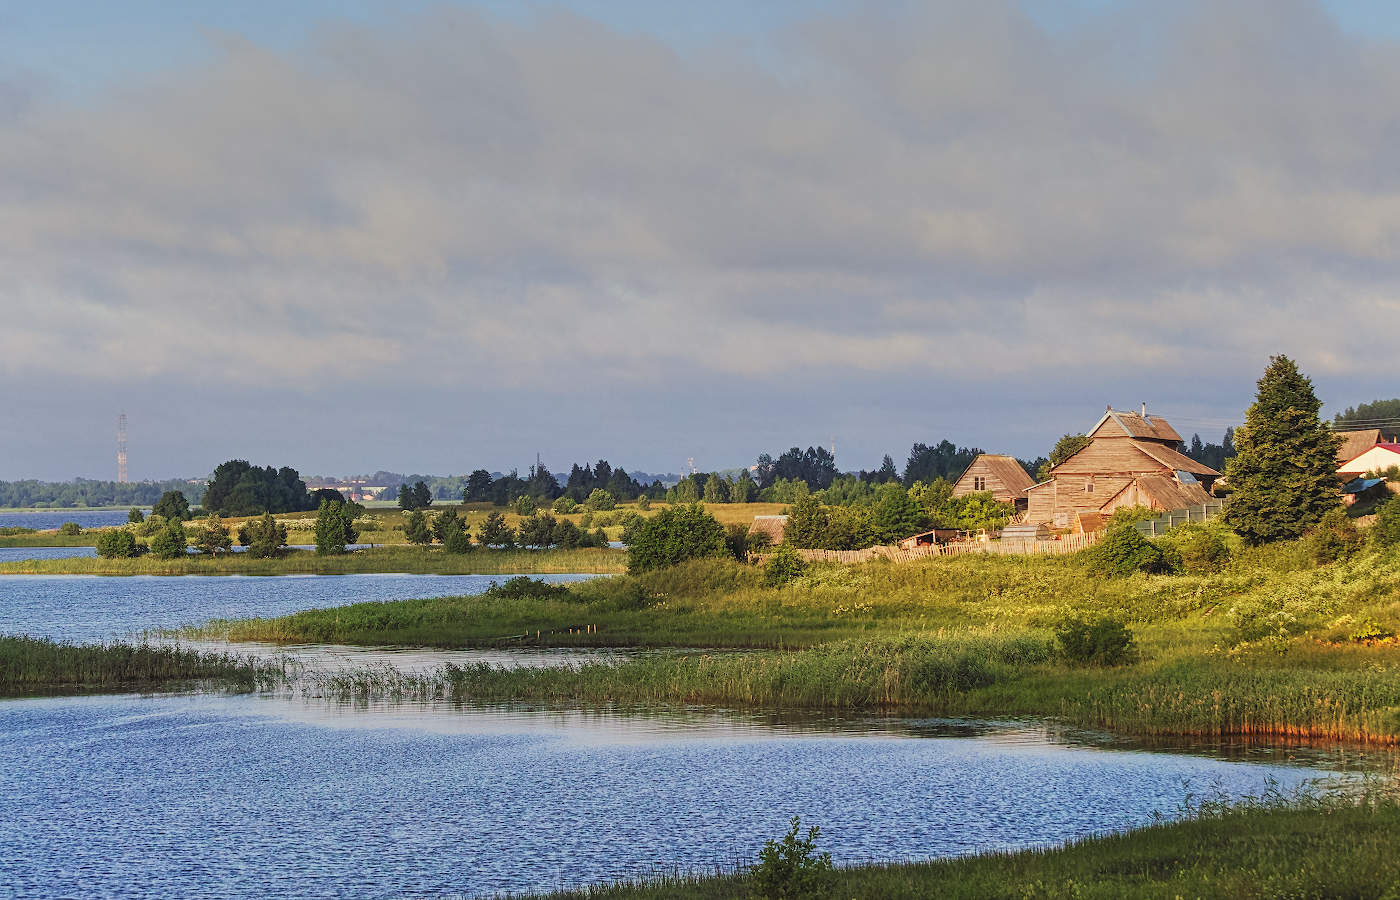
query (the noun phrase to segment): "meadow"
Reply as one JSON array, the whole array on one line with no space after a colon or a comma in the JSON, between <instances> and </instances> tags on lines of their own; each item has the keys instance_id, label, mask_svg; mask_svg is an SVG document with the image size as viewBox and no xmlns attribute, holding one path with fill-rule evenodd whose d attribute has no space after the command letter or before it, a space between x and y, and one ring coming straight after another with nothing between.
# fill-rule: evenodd
<instances>
[{"instance_id":1,"label":"meadow","mask_svg":"<svg viewBox=\"0 0 1400 900\"><path fill-rule=\"evenodd\" d=\"M360 604L269 619L211 623L199 634L236 640L438 646L622 646L688 649L621 662L524 671L478 667L445 671L434 688L462 700L534 699L565 703L691 703L982 716L1034 716L1136 734L1285 735L1391 743L1400 738L1400 561L1394 552L1370 552L1330 566L1313 566L1297 544L1238 551L1223 571L1202 574L1101 577L1076 558L959 556L901 564L878 561L856 566L816 565L786 587L765 586L760 568L719 559L697 561L656 572L555 587L514 580L478 596ZM1070 618L1121 620L1133 632L1132 654L1118 665L1073 660L1056 637L1056 627Z\"/></svg>"}]
</instances>

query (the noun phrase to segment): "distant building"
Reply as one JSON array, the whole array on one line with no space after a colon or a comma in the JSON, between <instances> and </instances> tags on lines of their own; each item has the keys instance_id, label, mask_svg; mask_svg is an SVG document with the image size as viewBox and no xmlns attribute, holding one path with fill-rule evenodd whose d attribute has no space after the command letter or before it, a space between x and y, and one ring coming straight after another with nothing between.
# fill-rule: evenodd
<instances>
[{"instance_id":1,"label":"distant building","mask_svg":"<svg viewBox=\"0 0 1400 900\"><path fill-rule=\"evenodd\" d=\"M755 517L748 532L750 536L761 533L768 535L771 545L775 546L783 542L788 516L784 515L761 515Z\"/></svg>"},{"instance_id":2,"label":"distant building","mask_svg":"<svg viewBox=\"0 0 1400 900\"><path fill-rule=\"evenodd\" d=\"M1140 413L1108 409L1089 433L1090 443L1052 469L1050 480L1028 488L1027 522L1046 522L1058 527L1074 527L1079 513L1094 513L1106 516L1119 507L1144 506L1154 510L1169 511L1210 502L1209 490L1220 473L1180 453L1181 437L1164 419L1148 415L1145 404ZM1088 517L1078 520L1079 527L1102 520Z\"/></svg>"},{"instance_id":3,"label":"distant building","mask_svg":"<svg viewBox=\"0 0 1400 900\"><path fill-rule=\"evenodd\" d=\"M1346 482L1373 472L1383 472L1393 467L1400 467L1400 443L1379 443L1366 448L1358 455L1342 463L1337 470L1340 478Z\"/></svg>"},{"instance_id":4,"label":"distant building","mask_svg":"<svg viewBox=\"0 0 1400 900\"><path fill-rule=\"evenodd\" d=\"M997 501L1015 504L1017 511L1025 511L1028 501L1025 491L1035 485L1034 480L1014 457L994 454L980 454L954 483L952 497L959 497L978 492L990 492Z\"/></svg>"},{"instance_id":5,"label":"distant building","mask_svg":"<svg viewBox=\"0 0 1400 900\"><path fill-rule=\"evenodd\" d=\"M1381 428L1333 431L1342 440L1337 451L1338 466L1343 466L1377 445L1395 441L1395 437L1391 436L1388 441L1382 434Z\"/></svg>"}]
</instances>

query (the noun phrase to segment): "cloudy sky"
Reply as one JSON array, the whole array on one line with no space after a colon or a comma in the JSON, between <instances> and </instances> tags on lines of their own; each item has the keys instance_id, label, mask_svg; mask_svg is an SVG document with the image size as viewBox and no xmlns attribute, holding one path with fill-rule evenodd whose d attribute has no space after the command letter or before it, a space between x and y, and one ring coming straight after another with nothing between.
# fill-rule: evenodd
<instances>
[{"instance_id":1,"label":"cloudy sky","mask_svg":"<svg viewBox=\"0 0 1400 900\"><path fill-rule=\"evenodd\" d=\"M1296 357L1331 410L1400 392L1392 364L1400 323L1400 14L1378 0L1211 0L1204 2L703 3L571 2L550 5L302 2L76 3L0 6L0 398L0 478L112 477L116 413L129 413L133 478L201 474L232 455L332 475L386 468L443 473L599 458L654 472L748 464L760 452L834 441L841 466L859 469L941 438L1030 457L1092 423L1106 404L1148 407L1211 440L1239 417L1271 352Z\"/></svg>"}]
</instances>

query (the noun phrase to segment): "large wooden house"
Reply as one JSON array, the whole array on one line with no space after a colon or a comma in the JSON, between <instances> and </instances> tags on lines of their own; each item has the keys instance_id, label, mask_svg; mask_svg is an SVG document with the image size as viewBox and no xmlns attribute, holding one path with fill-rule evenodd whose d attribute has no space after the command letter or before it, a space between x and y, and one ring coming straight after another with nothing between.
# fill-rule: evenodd
<instances>
[{"instance_id":1,"label":"large wooden house","mask_svg":"<svg viewBox=\"0 0 1400 900\"><path fill-rule=\"evenodd\" d=\"M1182 437L1162 418L1149 416L1145 404L1140 413L1115 410L1111 406L1088 434L1091 443L1052 469L1049 480L1028 489L1027 522L1047 522L1056 527L1071 527L1080 513L1108 514L1121 507L1142 506L1166 512L1209 502L1209 489L1220 473L1180 453Z\"/></svg>"},{"instance_id":2,"label":"large wooden house","mask_svg":"<svg viewBox=\"0 0 1400 900\"><path fill-rule=\"evenodd\" d=\"M1014 504L1018 511L1025 511L1027 504L1026 490L1032 487L1035 482L1014 457L994 454L980 454L956 481L951 492L954 498L977 492L990 492L997 501Z\"/></svg>"}]
</instances>

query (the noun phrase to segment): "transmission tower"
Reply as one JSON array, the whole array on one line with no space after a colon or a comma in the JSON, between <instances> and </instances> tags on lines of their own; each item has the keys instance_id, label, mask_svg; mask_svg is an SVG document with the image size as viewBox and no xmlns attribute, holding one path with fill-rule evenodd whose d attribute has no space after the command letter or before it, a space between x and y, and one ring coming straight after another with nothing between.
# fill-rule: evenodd
<instances>
[{"instance_id":1,"label":"transmission tower","mask_svg":"<svg viewBox=\"0 0 1400 900\"><path fill-rule=\"evenodd\" d=\"M125 484L128 480L127 449L127 417L123 411L119 416L117 436L117 481Z\"/></svg>"}]
</instances>

